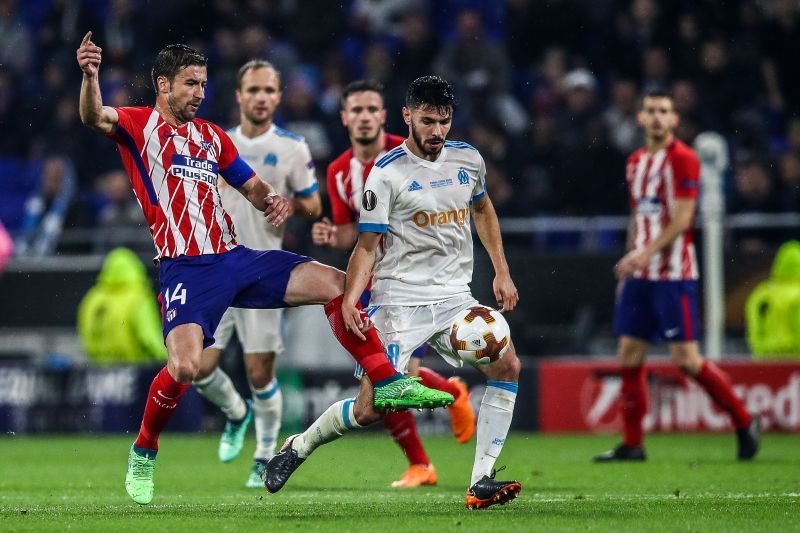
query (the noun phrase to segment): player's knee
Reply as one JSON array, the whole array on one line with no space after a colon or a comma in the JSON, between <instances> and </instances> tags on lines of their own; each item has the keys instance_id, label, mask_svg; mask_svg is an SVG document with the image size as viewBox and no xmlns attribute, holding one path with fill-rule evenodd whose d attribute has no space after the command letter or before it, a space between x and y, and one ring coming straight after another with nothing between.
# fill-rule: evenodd
<instances>
[{"instance_id":1,"label":"player's knee","mask_svg":"<svg viewBox=\"0 0 800 533\"><path fill-rule=\"evenodd\" d=\"M199 367L197 362L189 360L179 361L173 364L172 367L174 371L174 379L180 383L190 383L197 379Z\"/></svg>"},{"instance_id":2,"label":"player's knee","mask_svg":"<svg viewBox=\"0 0 800 533\"><path fill-rule=\"evenodd\" d=\"M327 300L331 300L344 293L345 273L337 269L330 267L328 273L329 283L326 284L326 290L327 292L326 296Z\"/></svg>"},{"instance_id":3,"label":"player's knee","mask_svg":"<svg viewBox=\"0 0 800 533\"><path fill-rule=\"evenodd\" d=\"M267 386L269 383L275 376L275 370L273 365L266 361L260 361L256 362L252 362L247 365L247 377L255 388L259 389Z\"/></svg>"},{"instance_id":4,"label":"player's knee","mask_svg":"<svg viewBox=\"0 0 800 533\"><path fill-rule=\"evenodd\" d=\"M505 381L518 381L521 370L521 362L519 358L515 355L509 359L508 364L505 370Z\"/></svg>"}]
</instances>

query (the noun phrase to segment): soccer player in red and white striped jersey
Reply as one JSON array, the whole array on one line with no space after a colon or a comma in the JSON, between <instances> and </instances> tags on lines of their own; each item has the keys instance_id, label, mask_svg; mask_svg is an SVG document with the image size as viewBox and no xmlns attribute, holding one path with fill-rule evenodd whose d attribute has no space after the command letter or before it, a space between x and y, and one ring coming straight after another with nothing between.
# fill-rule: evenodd
<instances>
[{"instance_id":1,"label":"soccer player in red and white striped jersey","mask_svg":"<svg viewBox=\"0 0 800 533\"><path fill-rule=\"evenodd\" d=\"M194 117L205 96L207 77L206 58L187 45L169 45L159 52L151 72L157 101L153 107L117 108L103 106L99 80L101 49L94 44L88 31L75 55L83 74L79 106L82 123L115 140L156 245L165 342L169 354L167 364L154 379L149 392L140 432L129 454L126 490L136 503L149 504L154 494L153 480L159 433L164 429L180 399L198 373L202 350L214 343L214 332L227 307L264 309L323 303L335 336L367 371L371 382L385 391L385 399L376 398L376 406L396 405L401 399L406 407L441 406L453 402L452 396L428 389L402 376L392 367L374 330L358 334L345 330L341 308L345 274L303 256L280 250L256 251L236 244L233 224L221 205L217 184L218 174L247 197L255 208L265 213L266 222L278 228L290 214L290 203L256 175L240 156L227 134L214 124Z\"/></svg>"},{"instance_id":2,"label":"soccer player in red and white striped jersey","mask_svg":"<svg viewBox=\"0 0 800 533\"><path fill-rule=\"evenodd\" d=\"M314 244L348 250L354 246L358 235L358 221L364 184L376 161L389 151L401 145L406 138L385 133L386 114L381 85L368 79L349 83L343 90L341 98L341 119L348 132L351 146L329 165L327 171L327 189L332 208L332 222L326 218L311 227ZM407 458L409 466L399 480L393 481L392 486L398 488L415 487L435 484L438 478L435 468L429 459L418 434L413 415L409 411L388 412L383 419L384 425ZM456 400L448 409L455 438L460 443L468 442L474 434L475 418L466 384L458 377L445 378L435 371L420 365L428 345L423 345L413 353L407 371L408 375L421 377L424 385L453 394ZM369 286L362 299L362 306L368 304Z\"/></svg>"},{"instance_id":3,"label":"soccer player in red and white striped jersey","mask_svg":"<svg viewBox=\"0 0 800 533\"><path fill-rule=\"evenodd\" d=\"M684 373L691 377L729 414L736 429L739 459L752 459L758 450L760 427L758 417L753 417L733 391L728 377L712 362L704 359L700 353L698 341L698 271L693 232L700 177L700 163L692 149L673 136L679 120L671 96L667 92L653 91L644 96L638 120L645 133L646 145L630 156L625 169L632 215L629 236L630 251L615 265L615 272L620 282L614 317L614 333L619 336L618 351L622 380L623 442L613 450L595 457L595 461L645 460L642 422L647 411L648 395L644 358L649 343L663 340L667 343L671 359Z\"/></svg>"}]
</instances>

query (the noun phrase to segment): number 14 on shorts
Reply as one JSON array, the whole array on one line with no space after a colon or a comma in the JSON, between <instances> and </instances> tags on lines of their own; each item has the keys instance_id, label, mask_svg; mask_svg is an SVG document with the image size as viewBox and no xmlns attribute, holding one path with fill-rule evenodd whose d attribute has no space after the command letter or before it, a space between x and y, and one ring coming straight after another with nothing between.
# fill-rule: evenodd
<instances>
[{"instance_id":1,"label":"number 14 on shorts","mask_svg":"<svg viewBox=\"0 0 800 533\"><path fill-rule=\"evenodd\" d=\"M168 288L165 293L165 305L169 310L171 302L180 301L180 305L185 305L186 301L186 290L183 286L183 282L179 282L172 290L172 291Z\"/></svg>"}]
</instances>

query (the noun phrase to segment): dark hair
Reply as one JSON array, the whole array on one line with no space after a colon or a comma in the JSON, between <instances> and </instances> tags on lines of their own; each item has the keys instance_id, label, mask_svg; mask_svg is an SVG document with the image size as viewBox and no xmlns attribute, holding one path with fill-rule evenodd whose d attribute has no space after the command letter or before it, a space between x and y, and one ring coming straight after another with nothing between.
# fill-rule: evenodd
<instances>
[{"instance_id":1,"label":"dark hair","mask_svg":"<svg viewBox=\"0 0 800 533\"><path fill-rule=\"evenodd\" d=\"M352 82L345 86L342 91L340 102L341 109L345 108L347 98L352 94L363 92L377 92L381 97L382 100L384 97L383 93L384 89L383 85L379 82L375 80L358 80L353 82Z\"/></svg>"},{"instance_id":2,"label":"dark hair","mask_svg":"<svg viewBox=\"0 0 800 533\"><path fill-rule=\"evenodd\" d=\"M665 98L673 100L672 94L667 90L663 88L654 88L649 90L643 95L642 100L642 105L645 98Z\"/></svg>"},{"instance_id":3,"label":"dark hair","mask_svg":"<svg viewBox=\"0 0 800 533\"><path fill-rule=\"evenodd\" d=\"M237 88L241 88L241 82L243 77L248 71L263 68L272 69L278 78L279 84L281 80L281 73L275 68L273 64L265 60L259 59L253 59L241 66L237 74Z\"/></svg>"},{"instance_id":4,"label":"dark hair","mask_svg":"<svg viewBox=\"0 0 800 533\"><path fill-rule=\"evenodd\" d=\"M163 48L158 54L154 62L151 72L152 84L157 95L158 93L157 78L163 76L172 81L178 72L182 69L189 66L206 66L208 61L207 58L195 49L183 44L172 44Z\"/></svg>"},{"instance_id":5,"label":"dark hair","mask_svg":"<svg viewBox=\"0 0 800 533\"><path fill-rule=\"evenodd\" d=\"M447 81L437 76L428 75L418 78L411 83L406 93L405 102L406 107L410 109L417 109L423 107L431 107L436 109L444 114L452 113L456 107L456 103L453 88Z\"/></svg>"}]
</instances>

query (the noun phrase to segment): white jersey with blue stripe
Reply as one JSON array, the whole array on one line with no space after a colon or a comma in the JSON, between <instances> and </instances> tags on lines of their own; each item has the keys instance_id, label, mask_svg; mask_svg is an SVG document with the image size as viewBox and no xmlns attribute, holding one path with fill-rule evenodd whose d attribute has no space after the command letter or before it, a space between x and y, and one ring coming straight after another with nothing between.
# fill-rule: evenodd
<instances>
[{"instance_id":1,"label":"white jersey with blue stripe","mask_svg":"<svg viewBox=\"0 0 800 533\"><path fill-rule=\"evenodd\" d=\"M240 157L253 169L260 178L271 185L279 195L286 197L309 196L318 189L313 160L308 145L304 139L278 127L273 124L266 132L254 138L245 137L241 130L241 126L229 130L228 134L239 152ZM223 206L233 219L237 242L253 249L281 249L285 226L275 228L267 223L262 212L256 210L248 200L236 190L226 184L219 183Z\"/></svg>"},{"instance_id":2,"label":"white jersey with blue stripe","mask_svg":"<svg viewBox=\"0 0 800 533\"><path fill-rule=\"evenodd\" d=\"M359 231L382 233L383 239L377 253L370 305L427 305L469 292L473 268L473 247L469 205L485 196L485 164L477 149L463 142L447 141L436 161L428 161L415 156L406 146L407 141L376 162L365 183L360 214Z\"/></svg>"}]
</instances>

